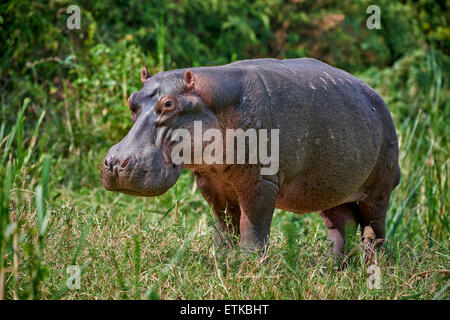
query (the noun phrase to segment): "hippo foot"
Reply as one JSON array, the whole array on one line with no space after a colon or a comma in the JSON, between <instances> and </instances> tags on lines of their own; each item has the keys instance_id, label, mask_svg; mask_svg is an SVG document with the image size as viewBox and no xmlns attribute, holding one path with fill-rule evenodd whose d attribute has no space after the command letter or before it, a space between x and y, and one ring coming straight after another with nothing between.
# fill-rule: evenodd
<instances>
[{"instance_id":1,"label":"hippo foot","mask_svg":"<svg viewBox=\"0 0 450 320\"><path fill-rule=\"evenodd\" d=\"M371 226L366 226L363 231L362 240L362 245L364 256L364 262L367 266L368 265L375 263L377 257L377 253L376 248L380 246L384 243L384 239L376 238L376 235L374 231Z\"/></svg>"},{"instance_id":2,"label":"hippo foot","mask_svg":"<svg viewBox=\"0 0 450 320\"><path fill-rule=\"evenodd\" d=\"M259 244L257 244L241 243L239 249L240 254L244 257L261 257L265 255L267 253L268 249L268 242L265 243Z\"/></svg>"},{"instance_id":3,"label":"hippo foot","mask_svg":"<svg viewBox=\"0 0 450 320\"><path fill-rule=\"evenodd\" d=\"M220 261L221 260L229 255L228 254L228 253L233 252L235 252L238 247L238 236L234 234L230 233L216 231L215 233L214 242L214 253Z\"/></svg>"}]
</instances>

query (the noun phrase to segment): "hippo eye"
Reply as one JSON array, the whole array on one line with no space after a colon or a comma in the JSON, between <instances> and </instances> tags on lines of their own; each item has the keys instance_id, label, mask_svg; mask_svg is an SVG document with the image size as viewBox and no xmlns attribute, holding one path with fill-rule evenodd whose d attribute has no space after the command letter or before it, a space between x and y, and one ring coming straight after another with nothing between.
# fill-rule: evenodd
<instances>
[{"instance_id":1,"label":"hippo eye","mask_svg":"<svg viewBox=\"0 0 450 320\"><path fill-rule=\"evenodd\" d=\"M155 107L155 111L159 114L163 114L166 112L171 112L175 109L176 105L176 100L175 102L174 98L167 96L163 96L165 97L160 98L158 102Z\"/></svg>"},{"instance_id":2,"label":"hippo eye","mask_svg":"<svg viewBox=\"0 0 450 320\"><path fill-rule=\"evenodd\" d=\"M175 106L175 102L172 99L168 99L164 101L163 110L164 111L169 111L173 110Z\"/></svg>"}]
</instances>

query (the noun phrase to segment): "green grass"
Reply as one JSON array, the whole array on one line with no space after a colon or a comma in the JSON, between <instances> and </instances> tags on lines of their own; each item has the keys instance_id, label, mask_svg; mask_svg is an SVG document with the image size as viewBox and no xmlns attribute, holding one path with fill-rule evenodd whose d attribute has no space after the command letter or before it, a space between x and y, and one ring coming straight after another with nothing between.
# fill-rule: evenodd
<instances>
[{"instance_id":1,"label":"green grass","mask_svg":"<svg viewBox=\"0 0 450 320\"><path fill-rule=\"evenodd\" d=\"M165 211L174 200L173 193L161 198L159 203L154 199L138 199L123 195L112 194L97 188L75 195L69 190L64 190L59 200L48 208L51 218L48 225L42 259L48 272L39 290L39 298L88 299L139 299L144 298L185 299L361 299L448 298L448 288L441 292L448 284L448 261L450 254L447 243L438 242L429 238L419 243L407 242L392 243L377 259L382 275L382 289L371 289L367 287L368 274L360 253L355 254L345 268L341 268L343 260L334 261L329 254L325 230L317 213L301 216L277 211L273 223L270 248L264 257L243 258L233 251L223 258L216 258L212 248L212 216L197 192L180 202L177 221L172 211L163 219ZM82 267L81 289L68 291L65 286L68 266L74 264ZM32 258L22 257L21 262L20 287L32 280L25 267L33 263ZM23 232L27 234L36 228L37 218L33 211L24 217ZM177 185L190 190L193 181L189 175L184 175ZM289 226L293 226L293 233L285 232ZM8 285L10 295L13 288Z\"/></svg>"}]
</instances>

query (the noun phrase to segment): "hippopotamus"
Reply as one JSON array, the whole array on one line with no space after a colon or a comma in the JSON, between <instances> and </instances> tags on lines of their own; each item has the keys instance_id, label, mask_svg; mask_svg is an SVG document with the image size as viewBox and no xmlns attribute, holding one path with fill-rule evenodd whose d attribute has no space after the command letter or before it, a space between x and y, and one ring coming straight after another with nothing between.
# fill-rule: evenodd
<instances>
[{"instance_id":1,"label":"hippopotamus","mask_svg":"<svg viewBox=\"0 0 450 320\"><path fill-rule=\"evenodd\" d=\"M163 194L175 184L184 167L192 171L199 190L213 211L215 219L215 248L239 245L243 249L257 251L265 248L269 238L271 222L276 208L300 214L319 211L326 226L332 252L337 255L346 247L346 237L359 226L364 230L368 227L376 239L385 238L385 219L391 193L399 183L398 144L395 127L387 106L378 93L368 85L349 73L312 58L292 59L258 59L237 61L223 66L197 67L160 72L151 76L144 67L141 72L142 89L130 95L128 100L133 125L126 136L109 150L103 164L102 182L105 189L133 195L151 197ZM171 138L176 130L183 129L194 134L194 122L202 122L202 130L215 129L224 133L229 129L279 130L279 140L267 139L269 144L277 144L277 171L262 175L261 169L268 165L262 161L239 163L173 162L171 155L177 141ZM203 141L199 148L206 147Z\"/></svg>"}]
</instances>

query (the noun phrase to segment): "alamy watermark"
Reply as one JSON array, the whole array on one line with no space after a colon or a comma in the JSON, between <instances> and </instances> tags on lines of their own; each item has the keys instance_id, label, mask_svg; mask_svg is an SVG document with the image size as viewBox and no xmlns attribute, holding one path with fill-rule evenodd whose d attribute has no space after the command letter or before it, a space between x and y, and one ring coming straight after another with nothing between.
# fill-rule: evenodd
<instances>
[{"instance_id":1,"label":"alamy watermark","mask_svg":"<svg viewBox=\"0 0 450 320\"><path fill-rule=\"evenodd\" d=\"M367 272L370 276L367 280L367 287L370 289L381 289L381 270L379 266L375 264L373 264L368 267Z\"/></svg>"},{"instance_id":2,"label":"alamy watermark","mask_svg":"<svg viewBox=\"0 0 450 320\"><path fill-rule=\"evenodd\" d=\"M69 265L66 271L69 275L68 279L66 281L66 287L70 290L76 289L78 290L80 289L81 279L81 270L79 266L75 265Z\"/></svg>"},{"instance_id":3,"label":"alamy watermark","mask_svg":"<svg viewBox=\"0 0 450 320\"><path fill-rule=\"evenodd\" d=\"M203 132L202 121L194 121L194 126L193 139L189 130L185 129L176 129L171 136L171 140L178 142L173 148L171 154L171 159L174 164L237 164L262 164L261 175L273 175L277 173L279 168L279 129L255 129L251 128L244 131L243 129L226 129L224 138L221 130L213 128L208 129ZM268 131L270 131L270 156L267 152L269 141ZM248 162L246 162L246 154L248 154ZM209 143L204 147L205 141Z\"/></svg>"},{"instance_id":4,"label":"alamy watermark","mask_svg":"<svg viewBox=\"0 0 450 320\"><path fill-rule=\"evenodd\" d=\"M366 13L371 15L366 19L366 24L367 28L371 30L376 29L381 29L381 8L377 5L371 5L366 8ZM66 25L69 30L77 29L77 30L81 29L81 11L79 6L75 5L71 5L67 8L66 13L70 15L66 21Z\"/></svg>"},{"instance_id":5,"label":"alamy watermark","mask_svg":"<svg viewBox=\"0 0 450 320\"><path fill-rule=\"evenodd\" d=\"M81 14L80 7L76 5L71 5L67 8L66 13L70 15L67 19L66 21L66 25L69 30L80 29L81 29Z\"/></svg>"},{"instance_id":6,"label":"alamy watermark","mask_svg":"<svg viewBox=\"0 0 450 320\"><path fill-rule=\"evenodd\" d=\"M371 5L367 7L366 13L371 15L367 18L366 23L367 28L371 30L376 29L381 29L381 10L379 6L375 5Z\"/></svg>"}]
</instances>

